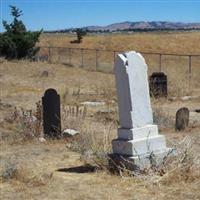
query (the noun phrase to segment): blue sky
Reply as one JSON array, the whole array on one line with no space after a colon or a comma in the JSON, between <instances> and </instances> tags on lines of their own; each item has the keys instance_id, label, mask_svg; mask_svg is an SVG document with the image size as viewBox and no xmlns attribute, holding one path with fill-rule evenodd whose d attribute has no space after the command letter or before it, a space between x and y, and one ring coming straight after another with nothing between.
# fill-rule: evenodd
<instances>
[{"instance_id":1,"label":"blue sky","mask_svg":"<svg viewBox=\"0 0 200 200\"><path fill-rule=\"evenodd\" d=\"M79 27L91 25L106 25L117 22L128 21L163 21L186 22L200 22L200 0L129 0L61 0L0 0L0 18L10 22L11 20L9 5L14 5L23 10L24 15L21 18L24 22L29 30L37 30L42 28L45 30L51 30L68 28L73 27ZM2 23L0 23L0 31L3 31Z\"/></svg>"}]
</instances>

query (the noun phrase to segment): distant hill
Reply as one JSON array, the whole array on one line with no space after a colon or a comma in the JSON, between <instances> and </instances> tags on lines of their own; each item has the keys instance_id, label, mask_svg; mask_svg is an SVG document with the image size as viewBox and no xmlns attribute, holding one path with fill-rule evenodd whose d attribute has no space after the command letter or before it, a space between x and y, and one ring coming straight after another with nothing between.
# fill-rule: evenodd
<instances>
[{"instance_id":1,"label":"distant hill","mask_svg":"<svg viewBox=\"0 0 200 200\"><path fill-rule=\"evenodd\" d=\"M138 22L128 22L128 21L126 22L116 23L105 26L92 26L82 27L90 31L114 31L133 30L149 30L147 29L154 30L167 30L165 29L172 30L187 30L196 29L200 29L200 23L190 23L172 22L159 21L145 22L144 21Z\"/></svg>"},{"instance_id":2,"label":"distant hill","mask_svg":"<svg viewBox=\"0 0 200 200\"><path fill-rule=\"evenodd\" d=\"M105 26L86 26L81 28L84 29L90 32L106 32L125 31L149 31L176 30L200 30L200 23L190 23L174 22L160 21L144 22L146 21L134 22L127 21L125 22L116 23ZM76 30L76 28L72 28L68 29L66 29L51 31L47 31L50 32L72 32Z\"/></svg>"}]
</instances>

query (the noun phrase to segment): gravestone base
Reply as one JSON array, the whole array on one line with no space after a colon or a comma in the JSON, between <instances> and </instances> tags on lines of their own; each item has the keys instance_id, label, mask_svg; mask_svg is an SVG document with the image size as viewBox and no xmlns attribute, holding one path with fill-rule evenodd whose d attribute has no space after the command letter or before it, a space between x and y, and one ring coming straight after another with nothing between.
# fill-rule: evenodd
<instances>
[{"instance_id":1,"label":"gravestone base","mask_svg":"<svg viewBox=\"0 0 200 200\"><path fill-rule=\"evenodd\" d=\"M118 138L113 140L112 143L113 153L115 160L119 160L121 157L123 161L125 157L128 160L125 163L135 166L142 167L142 166L147 167L150 163L151 165L152 160L151 156L154 156L153 160L157 163L159 163L159 159L161 162L163 159L171 150L166 147L166 143L165 136L158 134L158 130L157 125L146 125L146 126L138 128L129 129L119 128L118 131ZM130 167L133 168L135 167Z\"/></svg>"},{"instance_id":2,"label":"gravestone base","mask_svg":"<svg viewBox=\"0 0 200 200\"><path fill-rule=\"evenodd\" d=\"M110 154L109 157L109 165L111 169L119 169L123 170L124 169L132 171L138 171L143 170L152 166L158 166L162 164L164 159L168 156L170 156L173 154L173 150L169 148L165 148L167 149L151 152L137 156L132 156L117 154Z\"/></svg>"},{"instance_id":3,"label":"gravestone base","mask_svg":"<svg viewBox=\"0 0 200 200\"><path fill-rule=\"evenodd\" d=\"M129 129L125 128L119 128L118 131L118 138L121 139L130 140L144 138L149 138L149 137L158 135L158 129L157 125L146 125L142 127Z\"/></svg>"},{"instance_id":4,"label":"gravestone base","mask_svg":"<svg viewBox=\"0 0 200 200\"><path fill-rule=\"evenodd\" d=\"M148 152L161 151L159 150L165 149L166 145L165 137L162 135L157 135L148 138L144 138L132 140L116 139L115 139L112 141L113 153L116 153L121 155L125 155L136 156L144 154Z\"/></svg>"}]
</instances>

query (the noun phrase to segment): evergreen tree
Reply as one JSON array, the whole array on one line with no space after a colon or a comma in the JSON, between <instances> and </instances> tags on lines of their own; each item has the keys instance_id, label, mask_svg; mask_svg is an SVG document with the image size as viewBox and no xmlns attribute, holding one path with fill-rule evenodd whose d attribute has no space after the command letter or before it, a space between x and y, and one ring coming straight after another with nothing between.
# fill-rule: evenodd
<instances>
[{"instance_id":1,"label":"evergreen tree","mask_svg":"<svg viewBox=\"0 0 200 200\"><path fill-rule=\"evenodd\" d=\"M4 33L0 33L0 55L4 56L7 58L18 58L18 59L22 58L29 57L29 58L35 55L35 53L40 49L34 46L39 41L39 37L42 31L34 31L36 32L27 31L25 26L21 20L18 18L22 15L22 11L17 8L14 6L10 6L11 10L11 14L13 17L13 22L9 24L9 23L3 20L3 26L5 30L5 32Z\"/></svg>"}]
</instances>

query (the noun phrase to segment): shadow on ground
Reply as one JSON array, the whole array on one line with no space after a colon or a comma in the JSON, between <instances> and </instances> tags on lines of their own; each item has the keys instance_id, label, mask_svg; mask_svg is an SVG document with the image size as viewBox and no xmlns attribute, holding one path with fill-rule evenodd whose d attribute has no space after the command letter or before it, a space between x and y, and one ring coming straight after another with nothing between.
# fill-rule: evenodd
<instances>
[{"instance_id":1,"label":"shadow on ground","mask_svg":"<svg viewBox=\"0 0 200 200\"><path fill-rule=\"evenodd\" d=\"M61 172L72 173L85 173L94 172L98 169L96 167L89 165L84 165L82 166L73 167L67 168L61 168L55 171Z\"/></svg>"}]
</instances>

